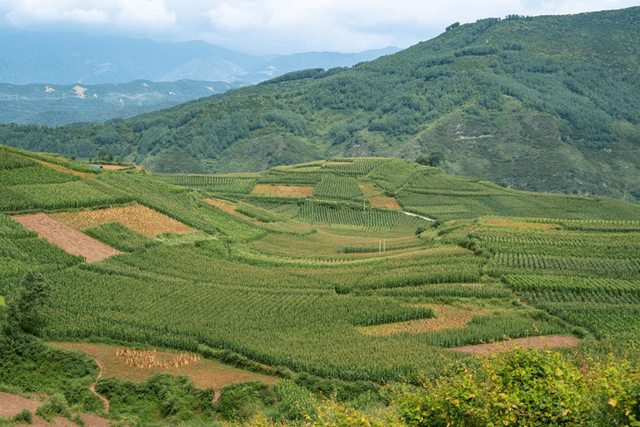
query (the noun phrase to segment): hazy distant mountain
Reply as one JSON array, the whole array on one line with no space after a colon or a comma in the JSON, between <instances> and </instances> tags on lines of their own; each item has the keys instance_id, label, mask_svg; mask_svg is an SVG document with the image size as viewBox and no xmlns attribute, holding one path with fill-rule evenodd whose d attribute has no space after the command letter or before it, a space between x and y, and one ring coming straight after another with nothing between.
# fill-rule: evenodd
<instances>
[{"instance_id":1,"label":"hazy distant mountain","mask_svg":"<svg viewBox=\"0 0 640 427\"><path fill-rule=\"evenodd\" d=\"M185 79L215 81L234 81L239 80L255 83L293 71L311 67L330 68L341 66L350 66L362 61L372 60L382 55L397 52L397 47L354 54L326 53L312 53L283 56L270 55L252 56L199 41L174 43L114 36L90 36L78 33L38 32L0 28L0 81L20 85L33 83L66 84L81 84L122 83L142 79L152 81L173 81Z\"/></svg>"},{"instance_id":2,"label":"hazy distant mountain","mask_svg":"<svg viewBox=\"0 0 640 427\"><path fill-rule=\"evenodd\" d=\"M192 100L221 93L233 88L241 86L240 82L228 83L217 81L200 81L184 80L158 83L147 80L138 80L127 83L88 85L82 83L71 85L41 84L19 85L0 83L0 123L10 123L33 124L53 126L81 122L103 122L118 117L127 118L146 112L169 107Z\"/></svg>"}]
</instances>

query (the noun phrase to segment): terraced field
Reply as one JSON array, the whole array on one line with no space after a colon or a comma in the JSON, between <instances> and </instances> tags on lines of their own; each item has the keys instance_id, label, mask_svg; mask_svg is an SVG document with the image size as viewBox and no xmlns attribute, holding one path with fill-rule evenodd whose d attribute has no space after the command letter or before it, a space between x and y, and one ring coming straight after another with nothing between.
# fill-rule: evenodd
<instances>
[{"instance_id":1,"label":"terraced field","mask_svg":"<svg viewBox=\"0 0 640 427\"><path fill-rule=\"evenodd\" d=\"M104 171L90 178L42 173L23 155L1 150L0 171L11 171L12 179L2 183L4 213L57 210L53 217L76 219L135 209L154 212L192 232L180 237L176 228L167 230L162 240L149 242L149 233L124 220L86 228L86 233L128 252L89 264L41 241L6 215L0 215L0 295L10 296L15 284L26 271L46 271L48 279L56 283L46 313L48 321L42 333L49 340L110 340L160 346L188 352L227 351L258 364L326 377L353 380L418 382L419 375L437 376L451 361L466 361L474 356L448 349L514 338L559 335L618 344L639 337L640 241L640 207L611 199L526 193L471 179L442 176L437 170L396 159L342 159L293 167L279 167L253 177L159 176L129 171ZM35 178L28 184L18 184L21 175ZM285 189L314 187L301 194ZM385 207L394 199L402 210ZM401 210L438 220L406 215Z\"/></svg>"}]
</instances>

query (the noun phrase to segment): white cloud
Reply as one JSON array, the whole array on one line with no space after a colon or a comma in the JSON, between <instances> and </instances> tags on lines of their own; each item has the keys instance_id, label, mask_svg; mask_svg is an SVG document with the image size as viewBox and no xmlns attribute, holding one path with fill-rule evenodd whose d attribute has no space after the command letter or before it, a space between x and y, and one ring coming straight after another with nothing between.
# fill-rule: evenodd
<instances>
[{"instance_id":1,"label":"white cloud","mask_svg":"<svg viewBox=\"0 0 640 427\"><path fill-rule=\"evenodd\" d=\"M351 52L394 45L402 48L436 36L453 22L466 23L489 17L503 17L509 14L531 15L576 13L633 6L638 0L399 0L392 2L384 0L128 0L0 0L0 22L16 27L31 27L59 25L72 26L88 32L96 31L153 37L178 41L201 39L230 48L259 53L289 53L313 50L333 50Z\"/></svg>"},{"instance_id":2,"label":"white cloud","mask_svg":"<svg viewBox=\"0 0 640 427\"><path fill-rule=\"evenodd\" d=\"M115 18L115 23L125 27L140 28L162 28L173 27L176 21L176 13L168 11L163 0L118 0L118 7L119 11Z\"/></svg>"}]
</instances>

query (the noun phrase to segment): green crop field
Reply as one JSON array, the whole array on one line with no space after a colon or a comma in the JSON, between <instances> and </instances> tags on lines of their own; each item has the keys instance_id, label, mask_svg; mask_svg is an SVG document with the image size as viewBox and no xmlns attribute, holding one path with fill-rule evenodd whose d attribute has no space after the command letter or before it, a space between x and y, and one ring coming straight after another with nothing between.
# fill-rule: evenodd
<instances>
[{"instance_id":1,"label":"green crop field","mask_svg":"<svg viewBox=\"0 0 640 427\"><path fill-rule=\"evenodd\" d=\"M544 335L576 336L586 343L581 350L597 354L606 346L623 349L628 341L640 339L640 207L612 199L538 194L512 190L478 180L443 175L435 169L395 159L358 159L351 162L328 161L291 167L280 167L250 178L194 175L157 176L134 171L104 171L94 176L78 177L31 164L27 157L4 153L1 172L28 177L28 184L3 185L0 221L0 296L11 301L24 274L42 272L53 286L43 313L47 320L39 333L45 340L110 341L210 354L219 350L270 369L347 381L406 382L415 383L440 376L451 363L474 364L474 357L449 348ZM187 236L162 235L152 240L116 222L86 229L86 234L125 252L90 264L37 237L8 216L13 213L90 208L97 210L132 200L197 229ZM316 190L308 197L249 195L250 189L259 182L276 182L287 186L312 181ZM415 214L374 206L368 198L384 194ZM228 202L237 212L229 213L206 202L211 196Z\"/></svg>"}]
</instances>

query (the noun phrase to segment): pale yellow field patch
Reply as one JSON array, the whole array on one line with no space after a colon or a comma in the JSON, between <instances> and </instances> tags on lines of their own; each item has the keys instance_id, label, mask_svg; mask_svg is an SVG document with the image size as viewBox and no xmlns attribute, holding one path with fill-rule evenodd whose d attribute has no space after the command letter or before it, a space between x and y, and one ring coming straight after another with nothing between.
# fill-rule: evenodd
<instances>
[{"instance_id":1,"label":"pale yellow field patch","mask_svg":"<svg viewBox=\"0 0 640 427\"><path fill-rule=\"evenodd\" d=\"M156 236L161 233L186 234L197 230L167 216L142 205L133 205L122 207L112 207L107 209L95 210L87 210L76 212L62 212L50 214L51 217L69 226L79 230L83 230L111 222L117 222L132 230L150 237Z\"/></svg>"}]
</instances>

